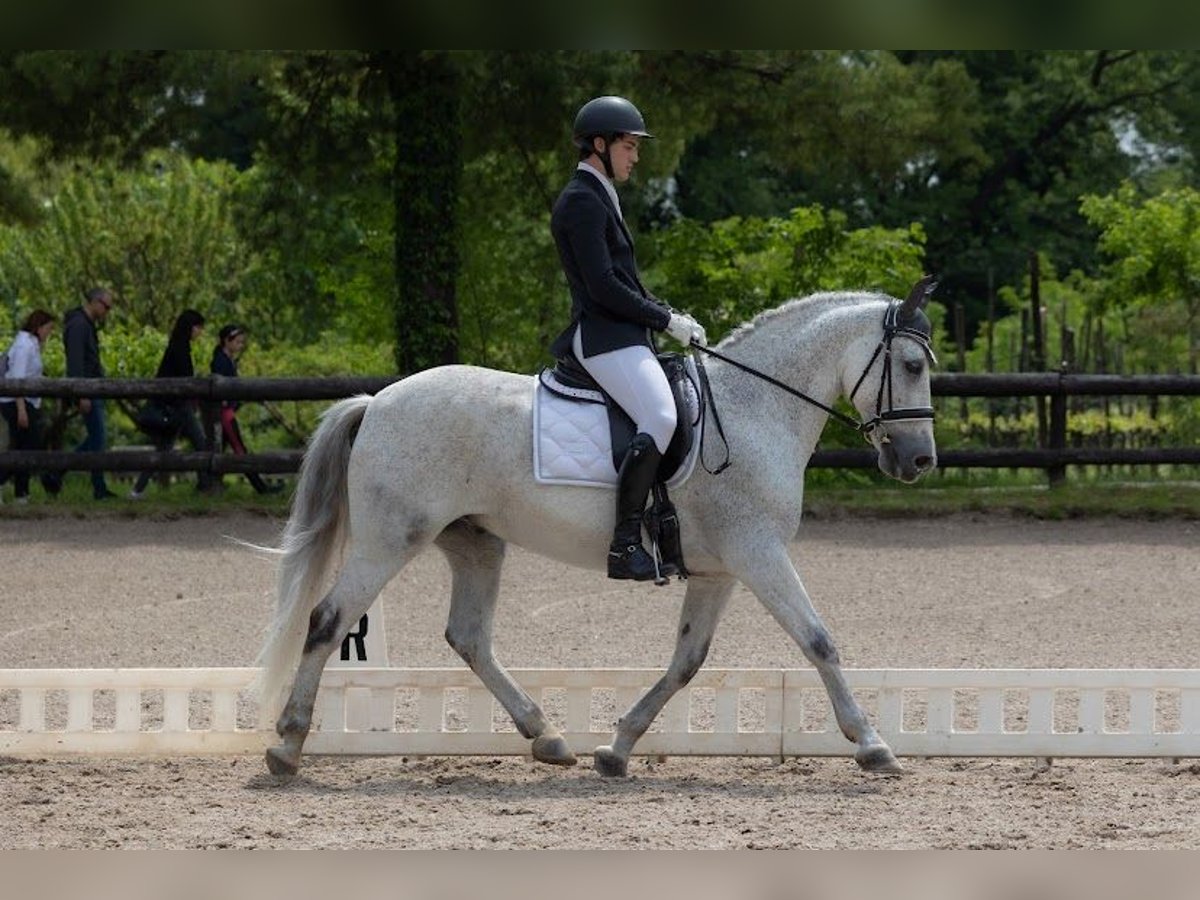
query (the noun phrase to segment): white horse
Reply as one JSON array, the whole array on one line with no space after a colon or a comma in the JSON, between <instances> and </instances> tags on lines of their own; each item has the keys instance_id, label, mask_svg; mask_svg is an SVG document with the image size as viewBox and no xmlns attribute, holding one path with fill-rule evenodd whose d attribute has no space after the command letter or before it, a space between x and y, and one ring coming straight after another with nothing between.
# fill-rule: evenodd
<instances>
[{"instance_id":1,"label":"white horse","mask_svg":"<svg viewBox=\"0 0 1200 900\"><path fill-rule=\"evenodd\" d=\"M375 395L340 400L325 413L305 455L282 545L276 614L260 657L259 696L269 715L275 715L290 684L290 695L276 723L282 743L266 751L273 774L296 773L326 658L400 569L431 543L444 553L452 570L452 598L445 638L506 709L538 761L565 766L577 762L565 740L493 655L492 627L505 548L509 542L565 563L603 571L615 514L612 492L595 488L536 484L532 472L532 377L473 367L448 366L413 374ZM594 749L595 768L605 776L626 775L631 750L669 699L698 672L736 581L742 582L762 602L821 675L843 734L857 745L855 759L865 771L895 772L901 768L847 687L836 649L787 553L801 523L805 468L837 396L850 396L885 474L909 483L936 466L930 399L926 278L902 304L881 294L829 293L793 300L744 324L716 346L719 353L807 392L806 403L729 362L713 361L708 368L713 398L732 446L733 464L719 476L698 470L672 494L680 516L688 576L673 657L663 677L620 719L611 745ZM345 559L331 589L321 597L323 584L340 553Z\"/></svg>"}]
</instances>

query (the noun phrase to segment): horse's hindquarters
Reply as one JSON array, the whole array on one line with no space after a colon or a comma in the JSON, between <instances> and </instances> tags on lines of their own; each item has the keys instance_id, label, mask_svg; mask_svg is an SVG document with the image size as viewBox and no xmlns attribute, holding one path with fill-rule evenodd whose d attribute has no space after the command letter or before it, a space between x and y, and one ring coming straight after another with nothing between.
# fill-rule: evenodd
<instances>
[{"instance_id":1,"label":"horse's hindquarters","mask_svg":"<svg viewBox=\"0 0 1200 900\"><path fill-rule=\"evenodd\" d=\"M539 554L587 568L603 568L614 517L614 493L611 489L536 484L533 477L532 418L533 381L530 377L471 367L451 366L421 372L389 387L374 398L358 431L349 465L350 525L353 542L368 556L393 554L397 540L409 545L431 541L450 523L465 518L497 536Z\"/></svg>"}]
</instances>

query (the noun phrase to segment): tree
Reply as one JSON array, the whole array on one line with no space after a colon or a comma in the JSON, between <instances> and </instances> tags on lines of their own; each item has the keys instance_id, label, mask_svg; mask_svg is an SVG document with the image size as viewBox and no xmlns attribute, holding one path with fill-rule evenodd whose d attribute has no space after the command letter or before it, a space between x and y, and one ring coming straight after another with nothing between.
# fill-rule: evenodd
<instances>
[{"instance_id":1,"label":"tree","mask_svg":"<svg viewBox=\"0 0 1200 900\"><path fill-rule=\"evenodd\" d=\"M1078 212L1079 196L1113 190L1123 179L1160 177L1166 169L1186 174L1198 127L1191 90L1200 75L1194 53L1158 51L880 52L674 52L656 58L659 74L672 91L697 97L698 116L709 120L680 163L676 203L681 214L710 220L750 211L775 217L812 202L847 213L852 224L902 227L918 221L926 230L928 268L944 276L938 299L965 302L972 322L982 319L989 269L998 284L1020 284L1029 250L1037 248L1068 268L1096 269L1094 233Z\"/></svg>"},{"instance_id":2,"label":"tree","mask_svg":"<svg viewBox=\"0 0 1200 900\"><path fill-rule=\"evenodd\" d=\"M231 210L237 177L232 167L159 151L149 154L138 168L122 168L110 163L76 171L64 180L37 227L11 226L0 231L0 291L25 309L38 306L56 310L79 300L87 289L99 284L113 287L120 298L121 315L145 326L166 331L182 308L192 307L214 316L243 319L248 311L242 280L257 262L235 231Z\"/></svg>"},{"instance_id":3,"label":"tree","mask_svg":"<svg viewBox=\"0 0 1200 900\"><path fill-rule=\"evenodd\" d=\"M1128 183L1112 195L1084 197L1081 206L1084 216L1101 229L1099 247L1109 260L1105 270L1110 280L1107 293L1108 304L1118 309L1138 312L1158 351L1160 365L1170 359L1169 342L1182 339L1189 373L1197 374L1200 361L1200 192L1187 187L1142 200Z\"/></svg>"},{"instance_id":4,"label":"tree","mask_svg":"<svg viewBox=\"0 0 1200 900\"><path fill-rule=\"evenodd\" d=\"M656 234L657 262L647 278L666 295L686 298L686 307L705 325L711 338L716 339L735 326L761 312L794 297L851 284L903 296L922 273L922 233L920 227L890 230L880 228L850 229L844 214L814 206L797 208L786 218L730 218L706 225L692 220L682 220Z\"/></svg>"},{"instance_id":5,"label":"tree","mask_svg":"<svg viewBox=\"0 0 1200 900\"><path fill-rule=\"evenodd\" d=\"M16 137L35 137L45 158L113 159L134 166L153 148L189 148L211 159L217 156L210 145L218 132L230 133L245 122L231 110L245 99L241 91L252 85L266 57L261 54L212 51L0 51L0 89L6 101L0 108L0 127ZM0 194L0 216L10 216L22 200ZM12 177L12 168L0 159L0 182Z\"/></svg>"}]
</instances>

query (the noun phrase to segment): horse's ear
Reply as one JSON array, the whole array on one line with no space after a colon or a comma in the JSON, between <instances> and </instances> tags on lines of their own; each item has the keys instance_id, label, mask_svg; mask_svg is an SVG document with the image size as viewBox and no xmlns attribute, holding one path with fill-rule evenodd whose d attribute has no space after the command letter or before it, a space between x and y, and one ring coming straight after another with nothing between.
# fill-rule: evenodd
<instances>
[{"instance_id":1,"label":"horse's ear","mask_svg":"<svg viewBox=\"0 0 1200 900\"><path fill-rule=\"evenodd\" d=\"M929 297L936 288L938 283L935 275L927 275L917 282L901 305L898 316L902 319L910 318L918 309L922 309L927 305Z\"/></svg>"}]
</instances>

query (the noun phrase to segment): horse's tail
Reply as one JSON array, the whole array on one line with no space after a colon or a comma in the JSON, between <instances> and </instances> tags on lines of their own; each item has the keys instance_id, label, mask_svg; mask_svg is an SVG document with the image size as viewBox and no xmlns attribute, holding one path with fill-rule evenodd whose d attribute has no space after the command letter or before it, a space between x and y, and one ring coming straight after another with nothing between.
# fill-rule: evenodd
<instances>
[{"instance_id":1,"label":"horse's tail","mask_svg":"<svg viewBox=\"0 0 1200 900\"><path fill-rule=\"evenodd\" d=\"M276 612L257 662L261 669L254 685L265 722L274 719L282 705L284 691L291 687L307 633L308 617L318 601L328 569L345 543L348 505L347 472L351 448L371 397L359 395L340 401L325 411L304 455L292 505L292 511L281 540Z\"/></svg>"}]
</instances>

